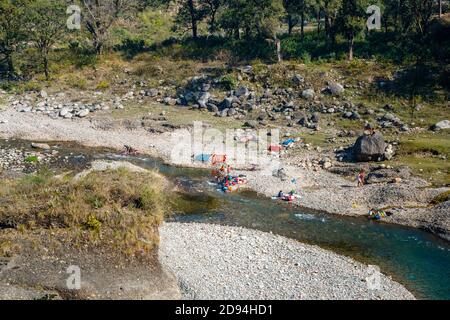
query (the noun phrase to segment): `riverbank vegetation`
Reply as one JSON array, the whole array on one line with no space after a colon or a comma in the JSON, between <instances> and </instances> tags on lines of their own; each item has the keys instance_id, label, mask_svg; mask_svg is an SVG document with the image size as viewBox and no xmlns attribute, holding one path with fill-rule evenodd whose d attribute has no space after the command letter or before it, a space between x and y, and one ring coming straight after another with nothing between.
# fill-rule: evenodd
<instances>
[{"instance_id":1,"label":"riverbank vegetation","mask_svg":"<svg viewBox=\"0 0 450 320\"><path fill-rule=\"evenodd\" d=\"M47 174L34 174L18 180L8 180L3 182L0 188L0 227L5 228L13 228L23 233L39 233L43 231L48 235L52 234L56 238L81 249L89 248L99 250L109 250L117 253L121 252L127 258L141 257L153 252L159 242L158 228L168 210L164 189L164 179L157 174L149 171L136 173L121 169L112 171L93 172L81 179L66 178L57 178Z\"/></svg>"}]
</instances>

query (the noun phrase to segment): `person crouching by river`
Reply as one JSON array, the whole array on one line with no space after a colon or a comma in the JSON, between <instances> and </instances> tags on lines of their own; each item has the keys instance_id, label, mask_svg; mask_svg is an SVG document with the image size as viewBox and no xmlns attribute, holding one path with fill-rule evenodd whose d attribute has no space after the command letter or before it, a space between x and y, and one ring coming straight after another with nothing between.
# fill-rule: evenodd
<instances>
[{"instance_id":1,"label":"person crouching by river","mask_svg":"<svg viewBox=\"0 0 450 320\"><path fill-rule=\"evenodd\" d=\"M361 169L357 177L358 185L358 187L360 187L364 186L365 182L365 170L363 169Z\"/></svg>"}]
</instances>

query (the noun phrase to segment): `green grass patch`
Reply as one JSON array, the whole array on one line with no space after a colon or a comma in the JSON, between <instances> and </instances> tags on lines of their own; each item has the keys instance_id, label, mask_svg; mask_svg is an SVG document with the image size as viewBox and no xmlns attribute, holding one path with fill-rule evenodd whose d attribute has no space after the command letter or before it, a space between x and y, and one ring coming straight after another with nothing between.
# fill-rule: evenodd
<instances>
[{"instance_id":1,"label":"green grass patch","mask_svg":"<svg viewBox=\"0 0 450 320\"><path fill-rule=\"evenodd\" d=\"M450 185L450 162L447 160L434 157L427 155L419 156L421 155L410 155L404 156L400 155L393 158L395 159L386 163L391 164L395 166L406 165L410 167L415 175L420 177L428 181L436 186L445 186Z\"/></svg>"},{"instance_id":2,"label":"green grass patch","mask_svg":"<svg viewBox=\"0 0 450 320\"><path fill-rule=\"evenodd\" d=\"M37 160L39 160L37 156L33 155L31 156L29 156L24 159L25 162L28 163L35 163L39 161Z\"/></svg>"},{"instance_id":3,"label":"green grass patch","mask_svg":"<svg viewBox=\"0 0 450 320\"><path fill-rule=\"evenodd\" d=\"M424 133L419 135L409 136L403 136L400 140L400 147L397 153L400 155L405 155L424 154L441 155L450 156L450 132L443 132L441 133Z\"/></svg>"}]
</instances>

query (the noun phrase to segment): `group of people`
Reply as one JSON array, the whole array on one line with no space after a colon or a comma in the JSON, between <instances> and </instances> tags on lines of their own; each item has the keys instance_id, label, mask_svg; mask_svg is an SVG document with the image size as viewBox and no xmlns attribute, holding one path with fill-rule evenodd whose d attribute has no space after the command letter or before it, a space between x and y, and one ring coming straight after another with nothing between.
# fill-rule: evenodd
<instances>
[{"instance_id":1,"label":"group of people","mask_svg":"<svg viewBox=\"0 0 450 320\"><path fill-rule=\"evenodd\" d=\"M385 211L381 209L377 209L371 208L368 213L369 219L378 221L386 217L389 217L393 215L393 213L388 211Z\"/></svg>"},{"instance_id":2,"label":"group of people","mask_svg":"<svg viewBox=\"0 0 450 320\"><path fill-rule=\"evenodd\" d=\"M291 190L288 194L284 194L284 193L281 189L278 194L277 197L278 199L283 200L289 202L290 202L294 201L296 197L298 197L295 190Z\"/></svg>"},{"instance_id":3,"label":"group of people","mask_svg":"<svg viewBox=\"0 0 450 320\"><path fill-rule=\"evenodd\" d=\"M221 187L224 192L231 192L236 191L239 187L239 186L247 183L247 181L246 177L242 175L238 176L233 176L231 173L231 166L226 164L223 164L219 169L219 170L213 172L214 177L215 175L216 180L221 186Z\"/></svg>"},{"instance_id":4,"label":"group of people","mask_svg":"<svg viewBox=\"0 0 450 320\"><path fill-rule=\"evenodd\" d=\"M138 150L128 145L124 145L124 148L122 152L121 151L121 155L128 156L138 155Z\"/></svg>"}]
</instances>

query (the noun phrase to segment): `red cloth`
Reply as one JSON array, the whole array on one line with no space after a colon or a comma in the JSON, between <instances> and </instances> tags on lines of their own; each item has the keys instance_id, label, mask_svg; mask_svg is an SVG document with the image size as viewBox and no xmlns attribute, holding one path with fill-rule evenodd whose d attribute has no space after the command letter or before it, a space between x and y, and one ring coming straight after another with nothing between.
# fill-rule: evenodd
<instances>
[{"instance_id":1,"label":"red cloth","mask_svg":"<svg viewBox=\"0 0 450 320\"><path fill-rule=\"evenodd\" d=\"M275 145L271 145L269 148L269 151L272 152L280 152L282 149L282 147L278 145L279 146Z\"/></svg>"},{"instance_id":2,"label":"red cloth","mask_svg":"<svg viewBox=\"0 0 450 320\"><path fill-rule=\"evenodd\" d=\"M226 163L227 158L226 155L218 155L214 154L213 156L212 154L212 165L214 165L220 163Z\"/></svg>"}]
</instances>

